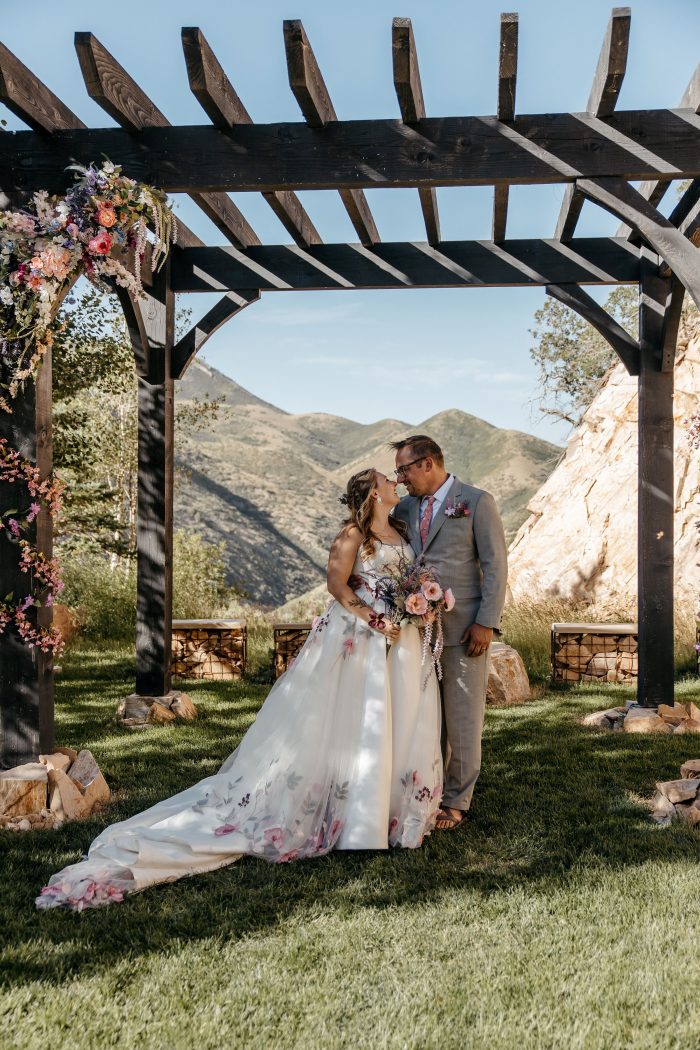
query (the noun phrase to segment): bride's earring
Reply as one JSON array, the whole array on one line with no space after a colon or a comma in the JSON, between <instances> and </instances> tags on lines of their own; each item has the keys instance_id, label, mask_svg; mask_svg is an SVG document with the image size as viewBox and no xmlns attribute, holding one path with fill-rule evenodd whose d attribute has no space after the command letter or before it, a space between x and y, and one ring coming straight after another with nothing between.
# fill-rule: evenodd
<instances>
[{"instance_id":1,"label":"bride's earring","mask_svg":"<svg viewBox=\"0 0 700 1050\"><path fill-rule=\"evenodd\" d=\"M376 502L381 504L382 503L382 499L381 496L377 495L376 498Z\"/></svg>"}]
</instances>

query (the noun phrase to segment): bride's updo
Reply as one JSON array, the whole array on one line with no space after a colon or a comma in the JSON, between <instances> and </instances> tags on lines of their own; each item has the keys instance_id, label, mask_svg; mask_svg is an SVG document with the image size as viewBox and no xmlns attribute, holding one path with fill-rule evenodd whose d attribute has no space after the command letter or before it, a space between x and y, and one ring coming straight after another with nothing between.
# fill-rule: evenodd
<instances>
[{"instance_id":1,"label":"bride's updo","mask_svg":"<svg viewBox=\"0 0 700 1050\"><path fill-rule=\"evenodd\" d=\"M348 507L349 515L342 524L346 526L353 524L359 529L362 536L361 555L367 558L371 557L375 551L375 544L380 542L378 538L373 532L371 526L374 507L374 501L371 496L372 491L376 484L378 471L374 468L370 467L353 475L347 483L345 494L339 498L339 502ZM403 523L398 521L392 521L393 527L405 538L406 529Z\"/></svg>"}]
</instances>

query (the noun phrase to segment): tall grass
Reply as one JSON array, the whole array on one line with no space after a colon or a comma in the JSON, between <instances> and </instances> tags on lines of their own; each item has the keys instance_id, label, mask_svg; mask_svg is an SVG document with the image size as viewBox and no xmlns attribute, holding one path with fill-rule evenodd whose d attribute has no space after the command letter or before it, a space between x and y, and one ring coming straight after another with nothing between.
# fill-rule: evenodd
<instances>
[{"instance_id":1,"label":"tall grass","mask_svg":"<svg viewBox=\"0 0 700 1050\"><path fill-rule=\"evenodd\" d=\"M518 599L507 604L503 619L503 640L517 650L522 657L530 677L534 681L543 681L551 675L551 625L557 622L586 623L634 623L637 619L636 606L631 603L577 603L556 599L543 600ZM691 606L685 605L676 608L675 634L676 674L680 676L694 672L696 668L695 637L695 615Z\"/></svg>"}]
</instances>

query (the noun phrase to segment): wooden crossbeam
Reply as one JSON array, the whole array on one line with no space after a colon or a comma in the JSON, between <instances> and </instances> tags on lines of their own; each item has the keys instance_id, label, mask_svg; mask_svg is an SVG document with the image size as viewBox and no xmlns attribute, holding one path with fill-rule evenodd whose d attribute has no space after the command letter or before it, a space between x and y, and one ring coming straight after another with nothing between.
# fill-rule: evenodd
<instances>
[{"instance_id":1,"label":"wooden crossbeam","mask_svg":"<svg viewBox=\"0 0 700 1050\"><path fill-rule=\"evenodd\" d=\"M578 285L551 285L546 288L547 294L558 300L581 316L603 336L617 354L630 375L639 375L639 344L610 314Z\"/></svg>"},{"instance_id":2,"label":"wooden crossbeam","mask_svg":"<svg viewBox=\"0 0 700 1050\"><path fill-rule=\"evenodd\" d=\"M514 120L516 94L519 16L516 12L500 14L500 32L497 119L505 124ZM492 228L492 239L497 242L505 239L507 221L509 189L506 185L495 186Z\"/></svg>"},{"instance_id":3,"label":"wooden crossbeam","mask_svg":"<svg viewBox=\"0 0 700 1050\"><path fill-rule=\"evenodd\" d=\"M598 62L586 109L588 114L603 119L612 115L620 93L626 69L631 21L631 9L627 7L613 8ZM555 236L568 241L573 236L584 202L584 197L572 183L565 187L564 197L557 222Z\"/></svg>"},{"instance_id":4,"label":"wooden crossbeam","mask_svg":"<svg viewBox=\"0 0 700 1050\"><path fill-rule=\"evenodd\" d=\"M258 289L246 289L224 296L173 346L172 359L172 375L174 379L181 379L187 369L206 341L224 324L239 312L261 297Z\"/></svg>"},{"instance_id":5,"label":"wooden crossbeam","mask_svg":"<svg viewBox=\"0 0 700 1050\"><path fill-rule=\"evenodd\" d=\"M413 125L425 117L426 113L415 44L411 21L407 18L394 18L392 24L393 79L403 121L408 125ZM437 245L440 241L440 227L436 193L436 188L428 186L419 188L418 192L429 245Z\"/></svg>"},{"instance_id":6,"label":"wooden crossbeam","mask_svg":"<svg viewBox=\"0 0 700 1050\"><path fill-rule=\"evenodd\" d=\"M677 229L636 190L623 180L615 179L599 179L595 180L580 180L578 186L585 195L624 221L640 235L666 263L670 269L680 280L700 308L700 268L696 249L681 231Z\"/></svg>"},{"instance_id":7,"label":"wooden crossbeam","mask_svg":"<svg viewBox=\"0 0 700 1050\"><path fill-rule=\"evenodd\" d=\"M624 239L598 238L579 238L565 245L553 240L509 240L498 243L483 241L442 241L438 251L425 242L382 243L369 250L358 244L323 244L304 251L290 246L259 246L243 251L227 248L186 249L173 255L172 276L174 290L181 292L224 291L256 288L266 290L445 287L530 286L578 283L596 285L639 283L639 255Z\"/></svg>"},{"instance_id":8,"label":"wooden crossbeam","mask_svg":"<svg viewBox=\"0 0 700 1050\"><path fill-rule=\"evenodd\" d=\"M698 64L691 77L678 105L678 109L692 109L696 114L700 113L700 64ZM653 179L644 180L638 188L639 193L655 206L663 199L671 183L668 179L661 180ZM631 230L624 222L618 229L616 236L628 236L633 243L639 243L639 238L636 232Z\"/></svg>"},{"instance_id":9,"label":"wooden crossbeam","mask_svg":"<svg viewBox=\"0 0 700 1050\"><path fill-rule=\"evenodd\" d=\"M4 45L0 42L0 99L7 107L36 132L51 134L55 131L68 128L86 128L85 124Z\"/></svg>"},{"instance_id":10,"label":"wooden crossbeam","mask_svg":"<svg viewBox=\"0 0 700 1050\"><path fill-rule=\"evenodd\" d=\"M91 32L77 32L75 36L75 45L88 94L123 128L132 134L139 134L146 128L166 128L170 126L166 117ZM243 215L226 193L191 192L190 197L233 245L245 247L261 242Z\"/></svg>"},{"instance_id":11,"label":"wooden crossbeam","mask_svg":"<svg viewBox=\"0 0 700 1050\"><path fill-rule=\"evenodd\" d=\"M337 117L326 85L305 31L300 20L285 20L283 28L289 83L309 128L325 128L329 122L337 122ZM339 193L354 228L363 244L370 246L381 240L364 193L360 189L342 188Z\"/></svg>"},{"instance_id":12,"label":"wooden crossbeam","mask_svg":"<svg viewBox=\"0 0 700 1050\"><path fill-rule=\"evenodd\" d=\"M173 193L376 188L436 186L569 183L581 178L618 177L637 182L663 171L676 180L700 177L700 128L687 119L687 111L662 110L618 111L606 120L604 130L569 113L517 115L507 129L496 117L423 118L416 126L416 136L406 136L406 125L398 120L337 121L326 125L322 134L305 123L239 125L226 134L210 125L144 129L137 137L118 128L59 131L49 139L32 131L11 132L0 137L0 183L5 189L62 191L68 179L64 169L74 161L89 162L106 154L131 176Z\"/></svg>"},{"instance_id":13,"label":"wooden crossbeam","mask_svg":"<svg viewBox=\"0 0 700 1050\"><path fill-rule=\"evenodd\" d=\"M215 126L226 131L239 124L252 124L252 119L232 85L201 30L196 27L184 27L181 32L182 43L191 90ZM297 245L307 247L321 242L321 237L296 194L289 191L263 193L264 198Z\"/></svg>"}]
</instances>

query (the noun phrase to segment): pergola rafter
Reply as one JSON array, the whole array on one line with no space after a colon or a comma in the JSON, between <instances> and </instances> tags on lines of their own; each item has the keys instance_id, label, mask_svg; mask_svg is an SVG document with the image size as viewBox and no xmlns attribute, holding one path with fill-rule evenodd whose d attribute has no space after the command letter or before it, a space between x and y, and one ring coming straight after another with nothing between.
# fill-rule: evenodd
<instances>
[{"instance_id":1,"label":"pergola rafter","mask_svg":"<svg viewBox=\"0 0 700 1050\"><path fill-rule=\"evenodd\" d=\"M30 129L0 134L0 188L15 205L35 190L65 191L71 180L67 166L108 157L129 175L167 191L188 194L226 239L225 246L209 246L184 225L165 267L147 282L145 302L119 292L135 354L139 395L139 437L137 690L154 696L170 688L171 572L174 386L211 334L266 292L322 289L539 286L580 314L601 333L639 383L639 534L640 702L650 706L672 698L673 670L673 364L680 309L686 289L700 306L700 66L676 109L616 111L627 60L630 8L613 9L584 113L515 114L519 16L501 15L496 115L427 117L411 20L394 19L391 34L392 71L401 119L339 121L301 21L286 21L282 29L289 81L304 121L255 124L200 29L191 26L181 31L189 87L202 106L210 123L175 127L92 33L77 33L76 47L88 94L119 124L117 128L90 128L0 43L0 98ZM36 663L8 632L0 638L0 764L14 764L52 746L52 676L48 660ZM492 240L451 242L442 238L436 191L439 186L494 187ZM564 197L554 238L519 240L506 238L510 186L563 183ZM36 383L0 428L46 471L50 468L50 358L46 359ZM381 242L364 190L406 187L418 190L426 231L426 241ZM338 191L360 243L325 244L296 193L302 190ZM640 337L634 340L583 287L636 283L640 292ZM228 193L261 192L291 238L292 244L263 245ZM193 292L219 292L221 299L177 342L174 333L175 296ZM617 237L574 237L577 221L586 198L625 222ZM690 184L667 218L657 208L668 186L681 179ZM17 568L0 559L0 593ZM39 539L50 549L46 521L38 520Z\"/></svg>"}]
</instances>

